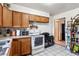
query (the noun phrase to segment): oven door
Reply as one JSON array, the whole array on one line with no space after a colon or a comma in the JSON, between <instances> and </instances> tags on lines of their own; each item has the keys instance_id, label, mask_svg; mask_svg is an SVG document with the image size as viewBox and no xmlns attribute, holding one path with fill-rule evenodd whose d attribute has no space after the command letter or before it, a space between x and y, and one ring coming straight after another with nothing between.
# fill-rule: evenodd
<instances>
[{"instance_id":1,"label":"oven door","mask_svg":"<svg viewBox=\"0 0 79 59\"><path fill-rule=\"evenodd\" d=\"M33 36L32 39L32 49L34 49L44 47L44 36L42 35L38 35L40 36Z\"/></svg>"}]
</instances>

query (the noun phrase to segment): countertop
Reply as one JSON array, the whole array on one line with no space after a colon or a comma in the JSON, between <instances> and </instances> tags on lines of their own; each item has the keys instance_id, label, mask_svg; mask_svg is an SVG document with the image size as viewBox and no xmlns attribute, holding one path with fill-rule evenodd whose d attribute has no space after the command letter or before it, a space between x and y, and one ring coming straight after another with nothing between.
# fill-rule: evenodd
<instances>
[{"instance_id":1,"label":"countertop","mask_svg":"<svg viewBox=\"0 0 79 59\"><path fill-rule=\"evenodd\" d=\"M9 40L16 38L21 38L28 37L32 37L28 35L26 36L14 36L2 37L1 36L0 41Z\"/></svg>"}]
</instances>

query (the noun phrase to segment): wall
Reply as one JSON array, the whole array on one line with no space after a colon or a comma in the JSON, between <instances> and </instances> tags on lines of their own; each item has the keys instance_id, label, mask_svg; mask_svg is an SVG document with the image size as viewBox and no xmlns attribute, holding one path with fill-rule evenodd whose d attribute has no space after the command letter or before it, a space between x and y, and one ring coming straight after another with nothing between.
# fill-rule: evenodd
<instances>
[{"instance_id":1,"label":"wall","mask_svg":"<svg viewBox=\"0 0 79 59\"><path fill-rule=\"evenodd\" d=\"M14 4L11 4L9 9L21 12L32 14L37 15L48 17L51 17L48 15L50 14L42 11L41 11L29 8L22 6ZM41 30L41 32L49 32L51 35L51 19L49 19L49 23L35 23L38 27L39 30Z\"/></svg>"},{"instance_id":2,"label":"wall","mask_svg":"<svg viewBox=\"0 0 79 59\"><path fill-rule=\"evenodd\" d=\"M43 16L49 17L49 13L48 13L41 11L33 9L19 5L15 4L10 4L10 9L13 10L26 13L38 15Z\"/></svg>"},{"instance_id":3,"label":"wall","mask_svg":"<svg viewBox=\"0 0 79 59\"><path fill-rule=\"evenodd\" d=\"M73 17L77 14L79 13L79 8L76 8L76 9L65 12L58 14L54 16L52 16L53 20L53 30L54 28L54 20L65 17L66 19L65 18L66 27L67 25L67 21L70 21L71 19L71 17Z\"/></svg>"},{"instance_id":4,"label":"wall","mask_svg":"<svg viewBox=\"0 0 79 59\"><path fill-rule=\"evenodd\" d=\"M37 28L43 32L49 32L52 36L53 31L52 30L52 19L50 15L49 19L49 23L35 23L35 25L36 25L40 28Z\"/></svg>"},{"instance_id":5,"label":"wall","mask_svg":"<svg viewBox=\"0 0 79 59\"><path fill-rule=\"evenodd\" d=\"M70 21L72 19L70 18L76 16L76 14L79 14L79 8L78 8L65 12L62 13L54 16L53 19L54 20L65 17L66 18L65 21L66 27L65 28L65 32L66 32L67 26L67 21ZM67 40L67 33L64 34L66 35L65 37ZM53 31L54 29L54 23L53 25ZM54 21L53 20L53 22L54 22Z\"/></svg>"}]
</instances>

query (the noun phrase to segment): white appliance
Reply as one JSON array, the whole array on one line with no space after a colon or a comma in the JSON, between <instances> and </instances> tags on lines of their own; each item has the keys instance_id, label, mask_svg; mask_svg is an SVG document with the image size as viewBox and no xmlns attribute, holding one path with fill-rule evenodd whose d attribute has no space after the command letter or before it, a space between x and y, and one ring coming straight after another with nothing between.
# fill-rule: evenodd
<instances>
[{"instance_id":1,"label":"white appliance","mask_svg":"<svg viewBox=\"0 0 79 59\"><path fill-rule=\"evenodd\" d=\"M16 30L16 36L20 36L20 30Z\"/></svg>"},{"instance_id":2,"label":"white appliance","mask_svg":"<svg viewBox=\"0 0 79 59\"><path fill-rule=\"evenodd\" d=\"M44 51L44 36L42 35L31 35L31 37L32 41L31 39L32 47L32 55L36 54L40 52Z\"/></svg>"}]
</instances>

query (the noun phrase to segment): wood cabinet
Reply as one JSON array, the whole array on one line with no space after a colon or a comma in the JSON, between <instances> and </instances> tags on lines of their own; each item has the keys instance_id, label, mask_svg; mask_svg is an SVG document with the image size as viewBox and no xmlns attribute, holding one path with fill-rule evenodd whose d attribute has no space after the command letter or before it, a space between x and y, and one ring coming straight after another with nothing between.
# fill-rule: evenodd
<instances>
[{"instance_id":1,"label":"wood cabinet","mask_svg":"<svg viewBox=\"0 0 79 59\"><path fill-rule=\"evenodd\" d=\"M7 8L8 7L3 7L3 27L12 27L12 11Z\"/></svg>"},{"instance_id":2,"label":"wood cabinet","mask_svg":"<svg viewBox=\"0 0 79 59\"><path fill-rule=\"evenodd\" d=\"M50 22L49 21L49 18L45 17L39 17L41 18L41 22L46 23Z\"/></svg>"},{"instance_id":3,"label":"wood cabinet","mask_svg":"<svg viewBox=\"0 0 79 59\"><path fill-rule=\"evenodd\" d=\"M35 15L30 15L29 21L30 20L31 21L35 21Z\"/></svg>"},{"instance_id":4,"label":"wood cabinet","mask_svg":"<svg viewBox=\"0 0 79 59\"><path fill-rule=\"evenodd\" d=\"M38 16L34 15L30 15L30 21L43 23L48 23L49 22L49 18L47 17Z\"/></svg>"},{"instance_id":5,"label":"wood cabinet","mask_svg":"<svg viewBox=\"0 0 79 59\"><path fill-rule=\"evenodd\" d=\"M18 39L13 39L10 50L10 54L8 55L12 56L16 56L20 55L20 43Z\"/></svg>"},{"instance_id":6,"label":"wood cabinet","mask_svg":"<svg viewBox=\"0 0 79 59\"><path fill-rule=\"evenodd\" d=\"M31 54L31 41L30 37L27 37L23 38L17 38L13 39L11 46L9 55L12 56L19 56Z\"/></svg>"},{"instance_id":7,"label":"wood cabinet","mask_svg":"<svg viewBox=\"0 0 79 59\"><path fill-rule=\"evenodd\" d=\"M36 22L40 22L41 21L40 16L35 16L35 20Z\"/></svg>"},{"instance_id":8,"label":"wood cabinet","mask_svg":"<svg viewBox=\"0 0 79 59\"><path fill-rule=\"evenodd\" d=\"M29 27L29 21L37 22L44 23L48 23L49 21L50 20L46 17L39 16L35 15L28 14L15 11L12 11L7 8L8 7L2 6L0 3L0 27L26 27L24 28Z\"/></svg>"},{"instance_id":9,"label":"wood cabinet","mask_svg":"<svg viewBox=\"0 0 79 59\"><path fill-rule=\"evenodd\" d=\"M2 5L0 3L0 28L2 25Z\"/></svg>"},{"instance_id":10,"label":"wood cabinet","mask_svg":"<svg viewBox=\"0 0 79 59\"><path fill-rule=\"evenodd\" d=\"M20 40L21 44L20 42L21 46L21 55L24 55L32 53L31 52L31 43L30 38L24 38Z\"/></svg>"},{"instance_id":11,"label":"wood cabinet","mask_svg":"<svg viewBox=\"0 0 79 59\"><path fill-rule=\"evenodd\" d=\"M13 16L13 27L21 27L22 15L22 13L14 11L12 12Z\"/></svg>"},{"instance_id":12,"label":"wood cabinet","mask_svg":"<svg viewBox=\"0 0 79 59\"><path fill-rule=\"evenodd\" d=\"M30 21L39 22L40 20L40 16L32 15L30 15Z\"/></svg>"},{"instance_id":13,"label":"wood cabinet","mask_svg":"<svg viewBox=\"0 0 79 59\"><path fill-rule=\"evenodd\" d=\"M22 13L22 20L21 27L29 27L29 15L28 14Z\"/></svg>"}]
</instances>

